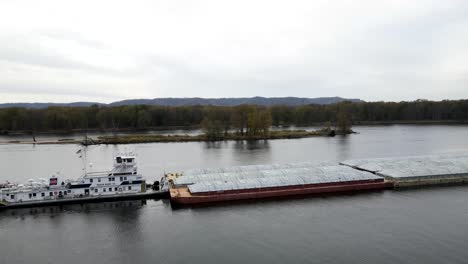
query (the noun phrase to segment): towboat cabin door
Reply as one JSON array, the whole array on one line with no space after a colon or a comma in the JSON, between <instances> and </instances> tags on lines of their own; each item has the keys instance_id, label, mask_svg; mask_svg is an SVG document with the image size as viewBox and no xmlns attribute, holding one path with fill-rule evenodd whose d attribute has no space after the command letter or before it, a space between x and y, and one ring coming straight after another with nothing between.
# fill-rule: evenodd
<instances>
[{"instance_id":1,"label":"towboat cabin door","mask_svg":"<svg viewBox=\"0 0 468 264\"><path fill-rule=\"evenodd\" d=\"M89 193L89 189L85 189L84 193L85 191L85 196L88 196L90 192Z\"/></svg>"}]
</instances>

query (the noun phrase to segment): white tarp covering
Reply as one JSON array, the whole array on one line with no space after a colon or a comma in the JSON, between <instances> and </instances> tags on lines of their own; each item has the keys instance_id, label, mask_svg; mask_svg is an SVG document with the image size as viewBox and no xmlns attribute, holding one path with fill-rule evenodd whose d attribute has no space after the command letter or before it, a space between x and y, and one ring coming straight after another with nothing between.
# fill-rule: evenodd
<instances>
[{"instance_id":1,"label":"white tarp covering","mask_svg":"<svg viewBox=\"0 0 468 264\"><path fill-rule=\"evenodd\" d=\"M296 169L303 169L303 173L310 173L306 171L311 168L327 166L335 166L338 164L331 162L302 162L300 163L277 164L271 165L258 165L242 166L222 168L217 168L199 169L189 170L183 173L183 177L178 178L175 183L185 185L194 183L200 181L211 181L228 178L247 179L254 177L269 177L284 176L289 170Z\"/></svg>"},{"instance_id":2,"label":"white tarp covering","mask_svg":"<svg viewBox=\"0 0 468 264\"><path fill-rule=\"evenodd\" d=\"M338 182L366 180L375 180L383 178L370 173L361 171L345 166L335 164L328 162L321 163L313 162L298 163L279 165L268 165L246 166L216 169L192 170L187 174L174 180L175 185L188 185L189 190L193 193L219 191L246 189L275 187Z\"/></svg>"},{"instance_id":3,"label":"white tarp covering","mask_svg":"<svg viewBox=\"0 0 468 264\"><path fill-rule=\"evenodd\" d=\"M253 171L274 170L280 169L297 168L303 168L323 166L332 165L336 165L336 162L319 161L321 162L301 162L281 164L263 165L258 165L238 166L222 168L214 168L194 169L188 170L184 172L184 176L191 176L211 174L228 173L237 173Z\"/></svg>"},{"instance_id":4,"label":"white tarp covering","mask_svg":"<svg viewBox=\"0 0 468 264\"><path fill-rule=\"evenodd\" d=\"M441 177L447 177L463 175L468 175L468 153L454 153L450 154L405 157L391 158L369 159L349 160L341 163L341 164L368 171L387 177L403 179L404 178L418 178Z\"/></svg>"}]
</instances>

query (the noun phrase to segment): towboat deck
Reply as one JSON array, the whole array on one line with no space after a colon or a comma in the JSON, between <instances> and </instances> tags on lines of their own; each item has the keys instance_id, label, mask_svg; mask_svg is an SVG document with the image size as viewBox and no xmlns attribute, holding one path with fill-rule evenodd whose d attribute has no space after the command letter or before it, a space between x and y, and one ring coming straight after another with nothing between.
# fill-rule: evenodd
<instances>
[{"instance_id":1,"label":"towboat deck","mask_svg":"<svg viewBox=\"0 0 468 264\"><path fill-rule=\"evenodd\" d=\"M111 201L134 200L144 199L161 198L166 198L169 194L165 191L158 191L148 190L147 192L141 193L117 194L113 195L99 196L94 196L78 198L66 198L53 200L33 201L29 201L13 203L0 202L0 210L3 209L17 208L34 207L48 206L70 204L92 203L99 202Z\"/></svg>"}]
</instances>

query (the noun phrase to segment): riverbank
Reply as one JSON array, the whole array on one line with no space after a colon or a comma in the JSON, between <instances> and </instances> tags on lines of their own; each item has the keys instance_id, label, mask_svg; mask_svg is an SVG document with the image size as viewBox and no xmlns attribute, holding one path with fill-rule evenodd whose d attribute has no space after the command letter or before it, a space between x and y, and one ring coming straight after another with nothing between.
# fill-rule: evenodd
<instances>
[{"instance_id":1,"label":"riverbank","mask_svg":"<svg viewBox=\"0 0 468 264\"><path fill-rule=\"evenodd\" d=\"M208 138L205 134L197 135L134 135L112 136L100 136L97 140L96 144L128 144L143 143L166 142L189 142L212 141L223 141L230 140L234 141L245 140L263 140L286 139L292 139L322 136L329 136L331 135L330 131L324 130L307 131L305 130L282 130L280 131L270 131L268 135L257 135L253 136L247 135L241 135L237 133L231 133L215 138Z\"/></svg>"},{"instance_id":2,"label":"riverbank","mask_svg":"<svg viewBox=\"0 0 468 264\"><path fill-rule=\"evenodd\" d=\"M229 133L216 138L210 138L203 134L191 135L178 135L170 134L166 135L158 134L144 134L118 135L89 137L86 139L69 139L47 140L39 140L35 142L31 140L16 140L0 142L0 144L79 144L88 145L111 144L127 144L150 143L190 142L203 142L226 141L259 140L291 139L295 139L311 137L323 137L336 135L335 131L331 131L324 129L321 129L312 131L302 130L279 130L271 131L266 135L241 135L237 133ZM354 132L350 130L348 134L356 132Z\"/></svg>"}]
</instances>

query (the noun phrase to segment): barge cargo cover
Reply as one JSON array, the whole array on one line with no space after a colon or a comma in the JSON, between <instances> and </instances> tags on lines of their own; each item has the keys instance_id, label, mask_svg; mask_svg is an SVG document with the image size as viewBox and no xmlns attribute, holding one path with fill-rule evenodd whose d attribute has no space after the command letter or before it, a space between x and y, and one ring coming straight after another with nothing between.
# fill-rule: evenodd
<instances>
[{"instance_id":1,"label":"barge cargo cover","mask_svg":"<svg viewBox=\"0 0 468 264\"><path fill-rule=\"evenodd\" d=\"M468 183L468 153L452 153L450 154L432 155L405 157L350 160L340 163L359 170L370 172L383 177L387 180L393 182L395 187L405 187L447 184Z\"/></svg>"},{"instance_id":2,"label":"barge cargo cover","mask_svg":"<svg viewBox=\"0 0 468 264\"><path fill-rule=\"evenodd\" d=\"M238 200L279 197L300 195L357 191L383 189L391 186L381 177L368 172L357 170L350 167L327 162L317 163L309 162L278 165L266 165L244 166L216 169L189 170L184 175L175 179L170 190L171 202L178 204L196 204Z\"/></svg>"}]
</instances>

